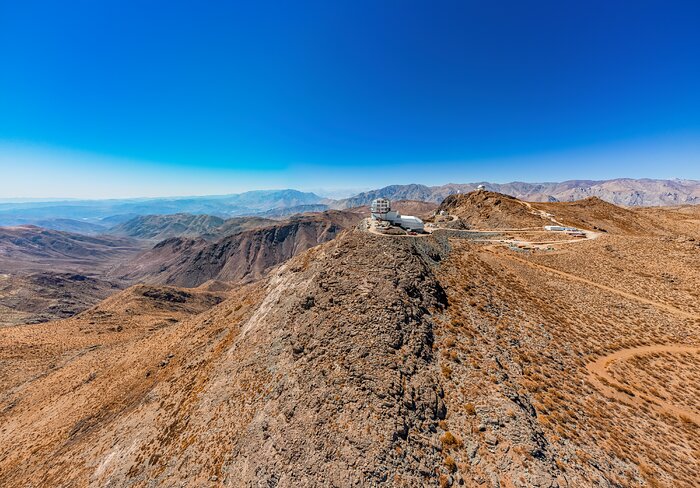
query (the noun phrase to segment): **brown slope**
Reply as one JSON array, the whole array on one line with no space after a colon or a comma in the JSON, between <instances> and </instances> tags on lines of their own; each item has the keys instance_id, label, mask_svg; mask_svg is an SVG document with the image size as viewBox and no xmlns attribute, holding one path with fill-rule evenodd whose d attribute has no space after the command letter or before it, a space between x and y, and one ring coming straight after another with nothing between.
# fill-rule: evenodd
<instances>
[{"instance_id":1,"label":"brown slope","mask_svg":"<svg viewBox=\"0 0 700 488\"><path fill-rule=\"evenodd\" d=\"M24 274L0 274L0 326L15 324L44 322L72 316L96 304L122 288L123 284L75 273L61 273L46 271L47 272Z\"/></svg>"},{"instance_id":2,"label":"brown slope","mask_svg":"<svg viewBox=\"0 0 700 488\"><path fill-rule=\"evenodd\" d=\"M497 476L518 486L518 479L530 457L539 455L526 443L533 438L519 430L528 424L539 433L540 447L555 460L558 486L695 486L694 454L700 447L698 425L681 412L699 401L696 388L665 392L659 385L644 385L635 377L634 368L609 388L598 388L605 378L591 382L589 365L616 352L633 349L647 355L643 346L700 346L700 318L695 287L686 280L697 281L698 263L691 260L694 249L656 238L646 238L647 256L632 252L613 267L601 258L627 243L640 244L644 241L636 236L605 236L585 243L585 250L574 244L557 253L516 253L488 245L489 253L459 242L448 261L441 269L440 278L449 299L450 320L436 329L436 341L446 379L447 428L456 432L479 432L475 451L466 445L451 452L458 465L463 462L473 476L487 478ZM667 370L664 363L657 365L671 385L700 372L700 356L677 361L678 370ZM665 267L677 283L649 274L651 266ZM525 486L551 486L555 483L547 477L520 483ZM645 400L650 394L664 396L651 403ZM653 255L659 263L644 263ZM547 267L534 264L540 261L551 263ZM665 453L659 454L659 446L665 446ZM664 409L669 403L679 408ZM655 282L667 281L661 288Z\"/></svg>"},{"instance_id":3,"label":"brown slope","mask_svg":"<svg viewBox=\"0 0 700 488\"><path fill-rule=\"evenodd\" d=\"M644 209L627 209L604 201L596 197L590 197L585 199L572 202L532 203L533 207L544 211L553 214L555 218L563 224L589 230L595 230L617 234L653 234L661 232L657 223L645 216Z\"/></svg>"},{"instance_id":4,"label":"brown slope","mask_svg":"<svg viewBox=\"0 0 700 488\"><path fill-rule=\"evenodd\" d=\"M650 237L606 236L579 244L592 246L579 255L575 244L558 253L524 254L433 238L392 238L353 231L290 260L266 280L235 291L230 299L211 309L166 328L147 327L144 333L112 347L98 317L85 335L80 328L71 330L68 341L52 335L58 324L37 325L28 344L84 342L40 367L10 395L0 397L0 485L119 486L373 486L497 485L504 486L696 486L695 454L700 448L697 424L663 408L664 403L691 409L699 403L695 387L676 387L679 378L696 378L700 365L695 357L637 357L632 365L615 364L610 373L620 389L613 395L590 378L590 365L617 352L646 345L700 344L699 321L655 306L673 300L688 313L697 315L697 263L695 245ZM677 274L661 286L637 286L650 273L633 260L637 252L617 263L614 285L590 286L610 275L596 269L611 243L616 247L650 240L648 252ZM5 371L24 371L25 354L13 354L20 329L0 330L0 361ZM664 395L655 404L633 397L646 386L634 376L634 367L652 358L662 375L643 396ZM569 277L575 256L585 281Z\"/></svg>"},{"instance_id":5,"label":"brown slope","mask_svg":"<svg viewBox=\"0 0 700 488\"><path fill-rule=\"evenodd\" d=\"M144 249L142 243L134 240L111 236L92 236L45 229L34 226L19 226L15 227L0 227L0 325L41 322L71 316L93 305L126 285L118 280L106 279L104 273L119 262L131 259Z\"/></svg>"},{"instance_id":6,"label":"brown slope","mask_svg":"<svg viewBox=\"0 0 700 488\"><path fill-rule=\"evenodd\" d=\"M212 244L200 239L173 238L162 242L130 263L117 269L115 275L124 279L191 287L198 286L210 280L247 282L259 279L272 267L311 247L335 238L342 230L356 224L361 219L358 214L345 211L328 211L323 213L295 216L279 224L248 231L226 237Z\"/></svg>"},{"instance_id":7,"label":"brown slope","mask_svg":"<svg viewBox=\"0 0 700 488\"><path fill-rule=\"evenodd\" d=\"M358 233L313 250L282 267L264 289L260 284L245 289L211 311L176 325L135 336L113 348L96 334L104 328L98 318L74 349L61 349L58 365L33 376L2 398L0 441L11 435L21 449L0 447L0 484L45 483L66 486L127 486L188 484L311 486L346 485L353 482L386 483L401 480L413 486L436 480L434 469L440 462L436 426L444 411L432 355L431 311L438 312L444 305L442 294L430 271L429 262L411 240L395 241ZM0 331L0 346L18 342L8 331ZM45 327L31 335L40 349L43 345ZM378 256L386 256L371 275L362 270L378 265ZM83 328L80 317L73 320L74 327Z\"/></svg>"},{"instance_id":8,"label":"brown slope","mask_svg":"<svg viewBox=\"0 0 700 488\"><path fill-rule=\"evenodd\" d=\"M148 352L148 346L142 341L159 331L172 327L188 317L198 314L221 302L226 295L173 288L138 285L109 298L97 306L69 319L43 324L0 328L0 413L1 421L0 434L11 434L16 427L48 407L47 417L35 425L27 424L28 432L37 432L53 421L52 416L64 414L68 420L81 415L95 415L97 411L89 410L97 404L112 400L111 394L128 395L131 385L120 391L123 378L128 378L134 365L122 364L126 367L121 370L115 367L127 354L131 343L139 343ZM104 384L109 391L104 397L91 399L84 405L63 410L84 400L83 394L104 395L97 389L91 392L89 384L98 376L100 381L107 380ZM0 454L1 472L25 455L11 449ZM39 443L49 442L55 433L49 432L48 437L38 439ZM13 424L8 418L19 413L18 424ZM0 485L7 486L1 479Z\"/></svg>"},{"instance_id":9,"label":"brown slope","mask_svg":"<svg viewBox=\"0 0 700 488\"><path fill-rule=\"evenodd\" d=\"M663 229L669 233L687 237L700 243L700 205L682 205L684 206L662 207L651 207L635 209L636 212L651 219L656 223L658 227Z\"/></svg>"},{"instance_id":10,"label":"brown slope","mask_svg":"<svg viewBox=\"0 0 700 488\"><path fill-rule=\"evenodd\" d=\"M508 229L540 227L553 223L550 220L534 211L529 205L513 197L495 192L481 190L463 194L450 195L441 203L437 210L459 217L468 227L476 229Z\"/></svg>"}]
</instances>

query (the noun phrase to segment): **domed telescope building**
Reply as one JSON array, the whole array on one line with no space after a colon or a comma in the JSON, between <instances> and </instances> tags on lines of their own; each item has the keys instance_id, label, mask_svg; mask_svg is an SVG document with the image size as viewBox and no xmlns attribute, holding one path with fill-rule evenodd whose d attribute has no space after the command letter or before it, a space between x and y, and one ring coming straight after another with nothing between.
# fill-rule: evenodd
<instances>
[{"instance_id":1,"label":"domed telescope building","mask_svg":"<svg viewBox=\"0 0 700 488\"><path fill-rule=\"evenodd\" d=\"M371 202L371 219L378 221L385 221L410 231L418 231L420 232L424 230L424 224L422 220L414 216L403 216L397 211L391 209L391 203L388 199L382 198L377 198Z\"/></svg>"}]
</instances>

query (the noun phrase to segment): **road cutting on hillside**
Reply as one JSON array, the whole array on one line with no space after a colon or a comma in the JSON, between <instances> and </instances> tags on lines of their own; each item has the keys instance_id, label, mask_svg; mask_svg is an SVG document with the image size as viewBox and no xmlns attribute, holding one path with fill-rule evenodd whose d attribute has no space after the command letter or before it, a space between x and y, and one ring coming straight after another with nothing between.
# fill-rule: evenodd
<instances>
[{"instance_id":1,"label":"road cutting on hillside","mask_svg":"<svg viewBox=\"0 0 700 488\"><path fill-rule=\"evenodd\" d=\"M605 285L593 281L571 273L566 272L541 264L532 262L522 258L505 253L496 253L500 256L522 263L529 267L558 275L569 280L580 282L623 297L657 308L686 319L698 319L700 316L677 308L669 305L645 298L638 295ZM483 250L496 254L492 246L486 246Z\"/></svg>"},{"instance_id":2,"label":"road cutting on hillside","mask_svg":"<svg viewBox=\"0 0 700 488\"><path fill-rule=\"evenodd\" d=\"M700 427L700 414L681 408L665 400L650 396L645 393L622 384L609 373L608 368L614 362L629 359L633 357L665 352L672 353L693 353L700 354L700 346L668 345L653 345L624 349L620 350L600 358L586 365L590 381L596 388L607 396L629 405L643 405L650 402L656 410L663 414L671 413L685 421L690 420Z\"/></svg>"}]
</instances>

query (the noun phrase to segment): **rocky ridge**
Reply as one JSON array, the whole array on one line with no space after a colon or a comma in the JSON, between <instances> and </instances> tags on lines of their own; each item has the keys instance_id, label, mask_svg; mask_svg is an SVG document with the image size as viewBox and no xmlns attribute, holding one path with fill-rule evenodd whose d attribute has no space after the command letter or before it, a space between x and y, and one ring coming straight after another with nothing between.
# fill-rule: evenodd
<instances>
[{"instance_id":1,"label":"rocky ridge","mask_svg":"<svg viewBox=\"0 0 700 488\"><path fill-rule=\"evenodd\" d=\"M323 213L296 216L277 224L238 233L210 243L201 238L173 238L160 242L149 251L139 256L133 261L114 270L111 275L127 280L191 287L199 286L209 280L248 282L262 278L269 269L312 247L335 238L342 230L356 224L361 219L357 213L343 211L328 211Z\"/></svg>"}]
</instances>

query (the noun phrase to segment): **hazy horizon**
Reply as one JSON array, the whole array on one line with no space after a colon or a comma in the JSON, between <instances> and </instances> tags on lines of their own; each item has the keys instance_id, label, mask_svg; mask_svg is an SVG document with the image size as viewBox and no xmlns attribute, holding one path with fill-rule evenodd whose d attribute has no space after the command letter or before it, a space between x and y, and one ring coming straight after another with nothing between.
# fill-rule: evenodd
<instances>
[{"instance_id":1,"label":"hazy horizon","mask_svg":"<svg viewBox=\"0 0 700 488\"><path fill-rule=\"evenodd\" d=\"M304 189L284 187L274 188L254 188L238 192L225 193L175 194L148 196L119 197L119 196L99 198L63 197L11 197L7 198L0 196L0 204L11 203L38 203L71 202L104 201L128 201L151 200L186 199L196 199L219 198L257 192L296 191L304 193L312 193L319 197L331 200L340 200L375 190L379 190L395 184L378 187L372 187L360 189ZM649 178L645 177L635 178L619 177L621 178L601 179L575 178L575 179L551 181L524 181L520 180L500 181L477 180L473 181L452 181L429 185L418 182L400 184L399 186L414 185L422 185L430 187L437 187L451 185L465 185L481 183L488 183L497 185L522 183L527 184L552 184L565 183L569 181L578 181L601 182L620 180L635 180L640 181L644 180L667 181L691 181L700 183L700 180L689 178Z\"/></svg>"}]
</instances>

